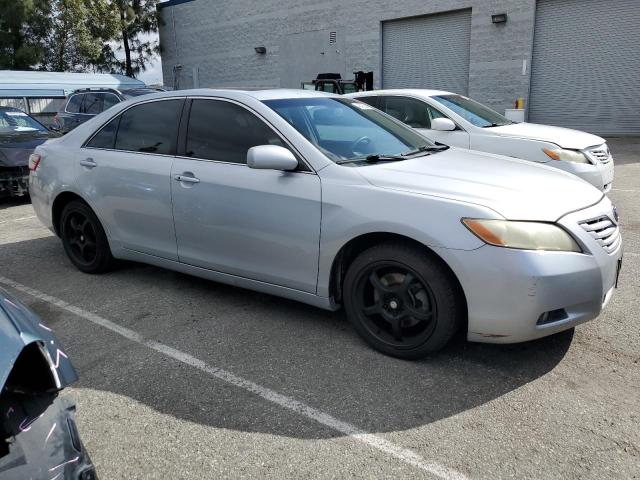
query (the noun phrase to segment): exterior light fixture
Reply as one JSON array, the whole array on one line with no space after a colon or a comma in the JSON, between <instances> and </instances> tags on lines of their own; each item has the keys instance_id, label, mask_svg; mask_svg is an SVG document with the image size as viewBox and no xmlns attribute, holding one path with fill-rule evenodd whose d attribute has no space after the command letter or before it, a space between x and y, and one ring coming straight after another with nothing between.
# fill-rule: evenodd
<instances>
[{"instance_id":1,"label":"exterior light fixture","mask_svg":"<svg viewBox=\"0 0 640 480\"><path fill-rule=\"evenodd\" d=\"M267 51L265 46L258 46L254 48L254 49L257 54L266 54Z\"/></svg>"},{"instance_id":2,"label":"exterior light fixture","mask_svg":"<svg viewBox=\"0 0 640 480\"><path fill-rule=\"evenodd\" d=\"M492 23L497 24L502 23L506 23L507 21L507 15L506 13L503 13L499 14L495 14L491 16Z\"/></svg>"}]
</instances>

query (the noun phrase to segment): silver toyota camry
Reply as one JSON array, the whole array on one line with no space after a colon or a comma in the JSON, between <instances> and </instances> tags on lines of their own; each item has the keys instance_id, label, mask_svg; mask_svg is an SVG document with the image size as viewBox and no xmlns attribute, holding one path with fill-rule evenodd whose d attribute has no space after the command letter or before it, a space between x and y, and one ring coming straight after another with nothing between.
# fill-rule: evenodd
<instances>
[{"instance_id":1,"label":"silver toyota camry","mask_svg":"<svg viewBox=\"0 0 640 480\"><path fill-rule=\"evenodd\" d=\"M360 101L303 90L237 91L192 90L160 93L121 103L60 138L38 147L30 160L30 192L39 219L59 236L70 261L84 273L100 273L111 269L115 259L138 261L335 310L343 306L354 328L368 343L386 354L415 359L442 348L460 328L471 341L503 343L520 342L549 335L595 318L611 299L621 265L622 245L617 213L610 200L594 187L571 174L517 159L436 145L397 120Z\"/></svg>"}]
</instances>

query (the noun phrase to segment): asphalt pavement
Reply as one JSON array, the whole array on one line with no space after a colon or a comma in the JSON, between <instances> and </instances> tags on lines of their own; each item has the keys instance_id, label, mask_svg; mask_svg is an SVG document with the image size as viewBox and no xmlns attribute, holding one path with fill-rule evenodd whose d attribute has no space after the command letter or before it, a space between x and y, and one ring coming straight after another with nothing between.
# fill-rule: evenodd
<instances>
[{"instance_id":1,"label":"asphalt pavement","mask_svg":"<svg viewBox=\"0 0 640 480\"><path fill-rule=\"evenodd\" d=\"M609 139L616 163L614 189L610 195L620 211L625 253L619 288L600 318L567 332L530 343L504 346L475 344L459 339L441 353L415 363L393 359L373 351L358 338L341 312L331 313L283 299L231 287L148 266L128 263L103 276L88 276L76 270L66 258L59 240L39 224L30 205L23 201L0 202L0 285L15 293L54 329L81 376L78 385L64 392L77 400L80 432L102 479L285 478L604 479L640 479L640 139Z\"/></svg>"}]
</instances>

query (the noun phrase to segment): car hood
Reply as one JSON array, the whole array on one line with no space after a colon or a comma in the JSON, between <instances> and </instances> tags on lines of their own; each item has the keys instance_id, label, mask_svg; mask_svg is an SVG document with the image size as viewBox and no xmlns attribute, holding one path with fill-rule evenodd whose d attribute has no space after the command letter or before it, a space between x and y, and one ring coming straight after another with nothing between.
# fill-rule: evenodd
<instances>
[{"instance_id":1,"label":"car hood","mask_svg":"<svg viewBox=\"0 0 640 480\"><path fill-rule=\"evenodd\" d=\"M36 147L42 144L50 138L52 138L48 135L21 133L22 134L8 135L4 134L0 136L0 166L8 167L23 166L27 166L29 157Z\"/></svg>"},{"instance_id":2,"label":"car hood","mask_svg":"<svg viewBox=\"0 0 640 480\"><path fill-rule=\"evenodd\" d=\"M580 131L561 127L529 123L524 122L496 127L492 127L487 129L492 133L505 136L550 142L567 149L584 149L588 147L600 145L606 142L604 139L595 135Z\"/></svg>"},{"instance_id":3,"label":"car hood","mask_svg":"<svg viewBox=\"0 0 640 480\"><path fill-rule=\"evenodd\" d=\"M359 167L357 171L375 186L446 198L480 205L490 208L507 219L517 220L554 221L569 212L585 208L600 201L603 195L599 190L574 175L550 167L512 158L461 149L451 148L442 152L409 160Z\"/></svg>"},{"instance_id":4,"label":"car hood","mask_svg":"<svg viewBox=\"0 0 640 480\"><path fill-rule=\"evenodd\" d=\"M34 343L38 343L49 364L59 390L77 381L78 377L64 350L50 328L38 317L14 297L0 288L0 391L1 391L18 357L24 348Z\"/></svg>"}]
</instances>

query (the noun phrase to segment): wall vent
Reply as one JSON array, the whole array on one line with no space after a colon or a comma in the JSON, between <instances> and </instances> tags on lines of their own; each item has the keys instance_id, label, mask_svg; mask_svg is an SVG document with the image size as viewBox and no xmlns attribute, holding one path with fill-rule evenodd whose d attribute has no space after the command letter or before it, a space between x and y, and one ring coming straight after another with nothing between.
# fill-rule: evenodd
<instances>
[{"instance_id":1,"label":"wall vent","mask_svg":"<svg viewBox=\"0 0 640 480\"><path fill-rule=\"evenodd\" d=\"M333 31L329 33L329 44L331 45L336 43L337 37L337 32Z\"/></svg>"}]
</instances>

